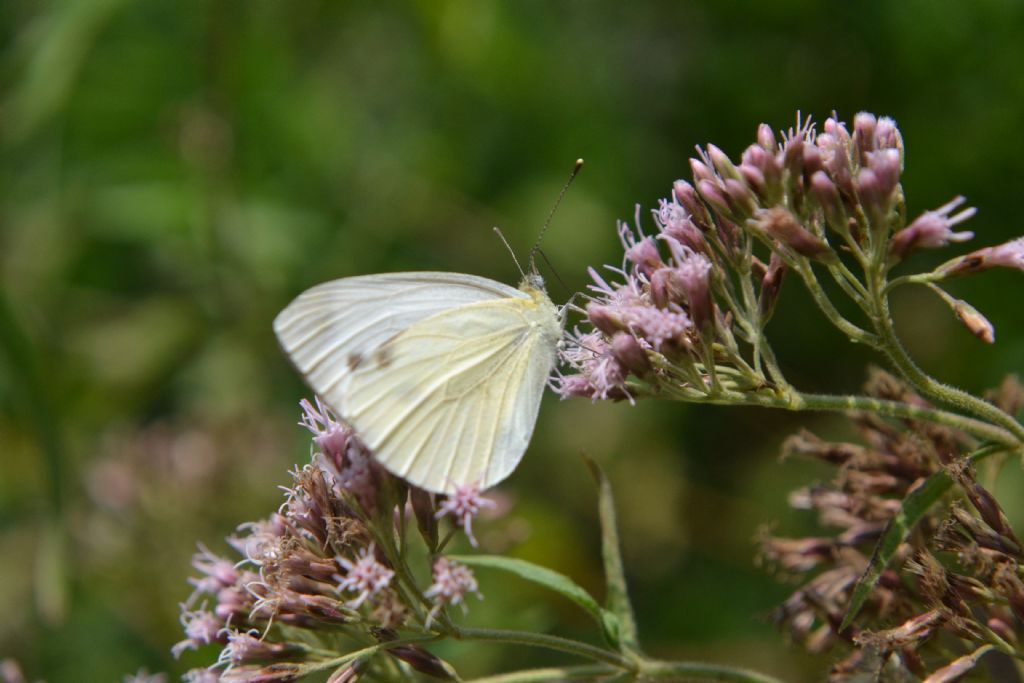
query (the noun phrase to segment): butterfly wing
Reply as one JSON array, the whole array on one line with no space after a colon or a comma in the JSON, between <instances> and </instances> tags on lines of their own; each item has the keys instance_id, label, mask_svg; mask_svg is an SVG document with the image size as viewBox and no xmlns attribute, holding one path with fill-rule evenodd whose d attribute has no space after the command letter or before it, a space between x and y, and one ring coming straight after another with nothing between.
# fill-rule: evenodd
<instances>
[{"instance_id":1,"label":"butterfly wing","mask_svg":"<svg viewBox=\"0 0 1024 683\"><path fill-rule=\"evenodd\" d=\"M507 477L522 457L531 436L546 381L554 362L561 326L556 309L541 291L528 296L516 289L519 296L488 300L454 307L424 319L383 343L369 358L350 373L340 411L386 468L416 485L435 492L449 492L457 485L474 484L486 488Z\"/></svg>"},{"instance_id":2,"label":"butterfly wing","mask_svg":"<svg viewBox=\"0 0 1024 683\"><path fill-rule=\"evenodd\" d=\"M387 340L419 321L446 310L469 304L512 297L529 298L524 292L495 281L465 274L434 272L410 272L351 277L324 283L304 292L279 314L274 322L275 332L283 348L313 389L337 410L343 412L347 396L346 383L353 371Z\"/></svg>"}]
</instances>

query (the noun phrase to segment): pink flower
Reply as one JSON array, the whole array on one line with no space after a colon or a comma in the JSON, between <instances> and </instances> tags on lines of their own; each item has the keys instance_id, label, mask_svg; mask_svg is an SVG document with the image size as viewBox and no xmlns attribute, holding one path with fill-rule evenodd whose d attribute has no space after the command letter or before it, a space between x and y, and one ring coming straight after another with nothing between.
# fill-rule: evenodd
<instances>
[{"instance_id":1,"label":"pink flower","mask_svg":"<svg viewBox=\"0 0 1024 683\"><path fill-rule=\"evenodd\" d=\"M902 259L917 249L942 247L952 242L961 242L969 240L974 237L973 231L953 232L952 228L972 217L977 212L974 207L967 208L954 215L950 215L952 211L960 206L966 201L964 197L958 196L938 209L925 212L905 228L894 235L890 242L890 252L895 258Z\"/></svg>"},{"instance_id":2,"label":"pink flower","mask_svg":"<svg viewBox=\"0 0 1024 683\"><path fill-rule=\"evenodd\" d=\"M989 266L997 266L1024 270L1024 237L1020 237L997 246L990 249L987 260Z\"/></svg>"},{"instance_id":3,"label":"pink flower","mask_svg":"<svg viewBox=\"0 0 1024 683\"><path fill-rule=\"evenodd\" d=\"M204 546L200 545L200 552L193 556L192 566L204 575L199 577L192 577L188 580L195 588L195 595L200 593L217 594L220 590L234 585L238 581L239 573L234 563L226 559L217 556L212 553Z\"/></svg>"},{"instance_id":4,"label":"pink flower","mask_svg":"<svg viewBox=\"0 0 1024 683\"><path fill-rule=\"evenodd\" d=\"M553 383L553 389L564 398L575 396L589 397L593 400L628 397L624 386L626 371L615 356L608 342L600 332L581 334L577 331L570 335L571 343L561 352L562 360L576 370L578 374L559 376Z\"/></svg>"},{"instance_id":5,"label":"pink flower","mask_svg":"<svg viewBox=\"0 0 1024 683\"><path fill-rule=\"evenodd\" d=\"M476 541L472 533L472 520L479 514L482 509L496 507L495 503L482 495L479 487L473 484L468 484L456 487L453 493L449 494L439 506L435 517L439 519L449 514L453 516L462 527L473 547L477 545Z\"/></svg>"},{"instance_id":6,"label":"pink flower","mask_svg":"<svg viewBox=\"0 0 1024 683\"><path fill-rule=\"evenodd\" d=\"M433 601L435 606L431 610L427 618L427 628L440 609L446 605L461 605L465 614L466 610L464 598L467 593L475 593L479 599L484 599L478 590L478 584L471 570L464 565L442 556L435 561L433 567L433 583L423 595Z\"/></svg>"},{"instance_id":7,"label":"pink flower","mask_svg":"<svg viewBox=\"0 0 1024 683\"><path fill-rule=\"evenodd\" d=\"M338 590L355 592L359 595L346 605L352 609L356 609L372 596L387 588L396 573L378 561L374 553L376 547L372 544L362 549L358 558L355 562L343 557L338 557L337 561L346 571L345 577L339 579Z\"/></svg>"},{"instance_id":8,"label":"pink flower","mask_svg":"<svg viewBox=\"0 0 1024 683\"><path fill-rule=\"evenodd\" d=\"M313 435L313 441L319 450L336 462L341 462L347 449L348 442L352 435L351 429L339 422L333 411L318 396L314 398L317 406L312 405L308 399L301 399L300 404L304 412L299 424L309 430Z\"/></svg>"},{"instance_id":9,"label":"pink flower","mask_svg":"<svg viewBox=\"0 0 1024 683\"><path fill-rule=\"evenodd\" d=\"M218 617L208 610L201 609L192 611L183 610L180 620L186 636L186 640L181 641L172 647L172 654L177 660L185 650L196 649L204 645L221 640L220 634L224 624Z\"/></svg>"}]
</instances>

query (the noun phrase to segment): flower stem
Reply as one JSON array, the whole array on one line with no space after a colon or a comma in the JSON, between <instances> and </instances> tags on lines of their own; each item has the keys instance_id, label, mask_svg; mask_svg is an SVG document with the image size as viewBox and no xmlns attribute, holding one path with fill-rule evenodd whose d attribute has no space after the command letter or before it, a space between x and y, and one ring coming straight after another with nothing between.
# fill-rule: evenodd
<instances>
[{"instance_id":1,"label":"flower stem","mask_svg":"<svg viewBox=\"0 0 1024 683\"><path fill-rule=\"evenodd\" d=\"M495 629L465 628L460 627L452 633L455 638L464 640L487 641L525 645L564 652L602 662L622 670L633 670L637 667L633 661L617 653L578 641L552 635L521 631Z\"/></svg>"},{"instance_id":2,"label":"flower stem","mask_svg":"<svg viewBox=\"0 0 1024 683\"><path fill-rule=\"evenodd\" d=\"M888 298L884 293L883 277L873 278L872 295L872 322L880 342L880 348L904 377L927 398L973 414L993 424L1001 427L1015 437L1016 445L1024 444L1024 425L994 405L969 393L936 380L921 369L910 356L896 334L889 308Z\"/></svg>"},{"instance_id":3,"label":"flower stem","mask_svg":"<svg viewBox=\"0 0 1024 683\"><path fill-rule=\"evenodd\" d=\"M781 683L780 679L764 674L744 669L710 664L691 662L674 662L642 661L640 676L645 679L662 680L685 680L718 681L736 683Z\"/></svg>"},{"instance_id":4,"label":"flower stem","mask_svg":"<svg viewBox=\"0 0 1024 683\"><path fill-rule=\"evenodd\" d=\"M745 405L784 409L794 411L827 411L834 412L855 411L868 412L893 418L922 420L944 425L1012 448L1020 447L1021 441L1010 430L970 417L947 411L895 401L878 399L866 396L814 394L792 392L788 395L730 392L713 396L697 395L677 390L671 396L677 400L724 405Z\"/></svg>"},{"instance_id":5,"label":"flower stem","mask_svg":"<svg viewBox=\"0 0 1024 683\"><path fill-rule=\"evenodd\" d=\"M615 674L616 670L604 665L583 665L571 667L558 667L533 669L471 679L465 683L539 683L549 681L578 680L585 680Z\"/></svg>"}]
</instances>

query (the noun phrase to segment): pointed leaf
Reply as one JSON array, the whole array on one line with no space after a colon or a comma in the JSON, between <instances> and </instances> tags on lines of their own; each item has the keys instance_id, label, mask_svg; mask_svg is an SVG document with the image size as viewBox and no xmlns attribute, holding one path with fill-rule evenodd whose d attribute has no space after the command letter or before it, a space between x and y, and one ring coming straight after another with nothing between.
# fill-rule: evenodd
<instances>
[{"instance_id":1,"label":"pointed leaf","mask_svg":"<svg viewBox=\"0 0 1024 683\"><path fill-rule=\"evenodd\" d=\"M604 473L598 465L584 454L584 460L598 487L598 496L599 514L602 531L602 552L607 589L606 601L608 609L618 618L618 641L625 649L638 650L637 628L625 578L624 570L617 527L617 520L611 486Z\"/></svg>"},{"instance_id":2,"label":"pointed leaf","mask_svg":"<svg viewBox=\"0 0 1024 683\"><path fill-rule=\"evenodd\" d=\"M466 565L499 569L516 575L524 579L561 594L574 602L590 614L599 625L604 625L602 609L596 600L585 590L565 575L542 566L524 560L492 555L456 555L447 557Z\"/></svg>"}]
</instances>

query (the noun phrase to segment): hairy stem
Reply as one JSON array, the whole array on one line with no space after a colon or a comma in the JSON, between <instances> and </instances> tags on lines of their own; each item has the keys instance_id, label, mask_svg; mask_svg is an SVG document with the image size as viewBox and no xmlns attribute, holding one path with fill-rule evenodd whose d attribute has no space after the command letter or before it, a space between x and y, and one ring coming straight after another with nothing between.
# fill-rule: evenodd
<instances>
[{"instance_id":1,"label":"hairy stem","mask_svg":"<svg viewBox=\"0 0 1024 683\"><path fill-rule=\"evenodd\" d=\"M1016 445L1024 444L1024 425L992 404L955 387L943 383L933 378L916 365L897 336L893 325L888 298L885 294L884 275L878 274L871 278L872 294L872 323L879 338L879 346L903 377L925 397L975 415L1004 429L1015 437Z\"/></svg>"},{"instance_id":2,"label":"hairy stem","mask_svg":"<svg viewBox=\"0 0 1024 683\"><path fill-rule=\"evenodd\" d=\"M784 409L794 411L823 411L836 412L857 411L874 413L885 417L921 420L944 425L1011 448L1018 448L1022 441L1009 430L985 421L947 411L865 396L814 394L792 392L787 395L775 395L756 393L726 392L712 396L687 390L683 388L668 388L670 397L682 401L723 405L745 405ZM637 393L643 394L642 387L637 387Z\"/></svg>"}]
</instances>

